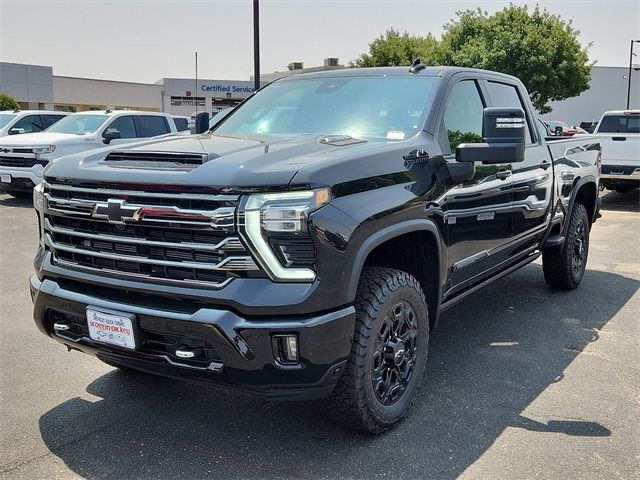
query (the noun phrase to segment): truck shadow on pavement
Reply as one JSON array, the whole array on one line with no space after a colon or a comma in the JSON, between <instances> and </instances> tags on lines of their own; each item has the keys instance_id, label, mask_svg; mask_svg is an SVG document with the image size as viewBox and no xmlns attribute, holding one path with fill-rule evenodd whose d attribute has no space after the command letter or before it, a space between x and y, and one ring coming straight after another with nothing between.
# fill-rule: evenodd
<instances>
[{"instance_id":1,"label":"truck shadow on pavement","mask_svg":"<svg viewBox=\"0 0 640 480\"><path fill-rule=\"evenodd\" d=\"M607 210L629 212L640 212L640 189L636 189L628 192L620 193L606 190L601 192L602 202L602 210L605 211Z\"/></svg>"},{"instance_id":2,"label":"truck shadow on pavement","mask_svg":"<svg viewBox=\"0 0 640 480\"><path fill-rule=\"evenodd\" d=\"M5 207L28 208L33 208L32 196L20 197L14 197L4 193L0 192L0 205Z\"/></svg>"},{"instance_id":3,"label":"truck shadow on pavement","mask_svg":"<svg viewBox=\"0 0 640 480\"><path fill-rule=\"evenodd\" d=\"M268 403L258 398L205 385L117 371L107 373L90 384L86 391L97 399L73 398L57 406L40 417L40 432L48 448L76 473L86 478L317 478L370 478L384 475L389 478L455 478L476 461L508 427L530 431L589 437L612 435L607 426L579 416L579 405L571 416L559 417L555 411L523 412L550 385L564 381L565 368L588 346L599 339L599 332L640 287L639 281L605 271L587 271L580 289L570 292L551 291L543 281L541 267L535 263L481 291L446 313L431 340L430 359L422 388L406 420L389 433L378 437L348 432L327 421L315 403ZM77 357L72 362L96 360Z\"/></svg>"}]
</instances>

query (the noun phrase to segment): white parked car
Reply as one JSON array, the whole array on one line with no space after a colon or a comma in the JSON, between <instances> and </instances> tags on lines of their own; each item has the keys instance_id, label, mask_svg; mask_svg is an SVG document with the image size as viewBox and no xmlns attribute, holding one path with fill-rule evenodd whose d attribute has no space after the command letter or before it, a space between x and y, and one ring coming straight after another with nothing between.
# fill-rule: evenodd
<instances>
[{"instance_id":1,"label":"white parked car","mask_svg":"<svg viewBox=\"0 0 640 480\"><path fill-rule=\"evenodd\" d=\"M622 110L618 111L606 111L594 131L594 135L598 138L602 148L602 159L601 184L608 189L620 192L629 191L640 187L640 110Z\"/></svg>"},{"instance_id":2,"label":"white parked car","mask_svg":"<svg viewBox=\"0 0 640 480\"><path fill-rule=\"evenodd\" d=\"M69 114L65 112L38 110L8 110L4 111L0 111L0 137L29 133L41 132Z\"/></svg>"},{"instance_id":3,"label":"white parked car","mask_svg":"<svg viewBox=\"0 0 640 480\"><path fill-rule=\"evenodd\" d=\"M129 143L144 139L177 132L177 128L171 115L163 113L121 110L122 111L89 111L70 114L43 132L17 136L0 138L0 189L12 195L30 194L33 187L41 182L44 167L50 162L66 155L113 145Z\"/></svg>"}]
</instances>

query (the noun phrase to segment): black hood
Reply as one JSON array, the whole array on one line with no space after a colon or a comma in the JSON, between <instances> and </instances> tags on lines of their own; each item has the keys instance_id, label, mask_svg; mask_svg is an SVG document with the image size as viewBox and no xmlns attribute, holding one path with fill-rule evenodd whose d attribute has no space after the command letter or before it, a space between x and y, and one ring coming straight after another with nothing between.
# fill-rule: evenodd
<instances>
[{"instance_id":1,"label":"black hood","mask_svg":"<svg viewBox=\"0 0 640 480\"><path fill-rule=\"evenodd\" d=\"M167 137L142 143L123 145L71 155L57 160L46 169L44 177L92 182L119 183L169 184L177 186L204 186L215 189L271 187L286 187L301 169L348 156L362 156L375 149L384 147L385 142L361 143L343 146L337 146L318 142L317 136L303 135L286 139L269 137L250 138L204 134ZM166 169L117 167L103 161L111 151L124 151L207 154L207 160L201 165L187 171Z\"/></svg>"}]
</instances>

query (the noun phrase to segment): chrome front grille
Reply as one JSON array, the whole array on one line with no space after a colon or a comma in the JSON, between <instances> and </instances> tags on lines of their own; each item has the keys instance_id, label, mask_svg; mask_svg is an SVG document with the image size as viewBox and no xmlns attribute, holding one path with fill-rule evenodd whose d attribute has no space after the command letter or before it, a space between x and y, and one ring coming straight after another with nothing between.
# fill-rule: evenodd
<instances>
[{"instance_id":1,"label":"chrome front grille","mask_svg":"<svg viewBox=\"0 0 640 480\"><path fill-rule=\"evenodd\" d=\"M153 192L138 190L82 187L46 182L44 186L45 206L45 246L53 253L52 262L61 267L128 278L134 277L148 282L180 284L220 288L234 277L259 274L258 268L236 234L234 222L237 197L232 195L214 195L194 193Z\"/></svg>"}]
</instances>

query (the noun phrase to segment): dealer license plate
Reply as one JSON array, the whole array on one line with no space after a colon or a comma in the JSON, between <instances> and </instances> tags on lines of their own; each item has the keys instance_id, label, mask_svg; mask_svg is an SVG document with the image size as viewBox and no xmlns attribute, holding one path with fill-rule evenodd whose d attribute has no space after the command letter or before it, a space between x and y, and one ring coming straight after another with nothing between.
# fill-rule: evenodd
<instances>
[{"instance_id":1,"label":"dealer license plate","mask_svg":"<svg viewBox=\"0 0 640 480\"><path fill-rule=\"evenodd\" d=\"M1 175L0 176L0 181L3 183L11 183L11 175L9 174L3 174Z\"/></svg>"},{"instance_id":2,"label":"dealer license plate","mask_svg":"<svg viewBox=\"0 0 640 480\"><path fill-rule=\"evenodd\" d=\"M115 345L134 350L136 346L133 325L131 317L105 313L87 308L86 311L89 334L91 339L103 343Z\"/></svg>"}]
</instances>

